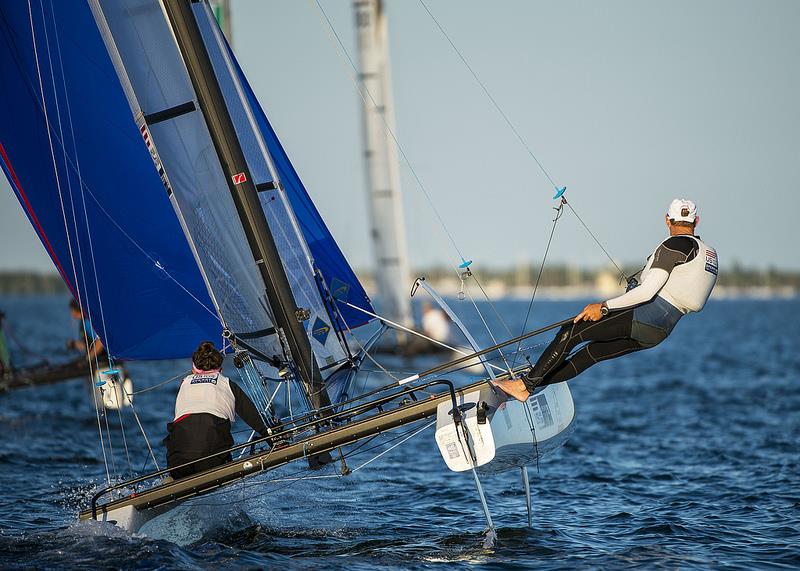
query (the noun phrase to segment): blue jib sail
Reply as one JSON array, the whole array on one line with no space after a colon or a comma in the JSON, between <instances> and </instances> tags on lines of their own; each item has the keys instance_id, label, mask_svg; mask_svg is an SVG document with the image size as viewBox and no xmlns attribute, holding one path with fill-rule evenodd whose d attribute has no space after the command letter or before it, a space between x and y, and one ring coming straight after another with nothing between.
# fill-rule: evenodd
<instances>
[{"instance_id":1,"label":"blue jib sail","mask_svg":"<svg viewBox=\"0 0 800 571\"><path fill-rule=\"evenodd\" d=\"M338 303L338 307L349 328L357 327L368 322L371 318L363 312L353 309L341 302L346 301L367 311L374 312L366 292L339 248L316 208L281 144L242 71L238 68L240 79L244 88L281 181L284 186L307 243L317 266Z\"/></svg>"},{"instance_id":2,"label":"blue jib sail","mask_svg":"<svg viewBox=\"0 0 800 571\"><path fill-rule=\"evenodd\" d=\"M54 263L74 295L79 293L95 328L115 358L156 359L188 356L202 339L220 340L221 328L197 265L137 127L88 5L84 2L32 2L30 15L27 2L1 2L0 13L0 162L17 196Z\"/></svg>"}]
</instances>

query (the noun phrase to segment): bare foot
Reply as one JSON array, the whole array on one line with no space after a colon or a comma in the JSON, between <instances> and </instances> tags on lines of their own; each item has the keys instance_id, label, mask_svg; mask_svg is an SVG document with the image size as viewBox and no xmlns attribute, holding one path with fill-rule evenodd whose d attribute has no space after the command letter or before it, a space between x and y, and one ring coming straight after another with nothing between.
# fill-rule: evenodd
<instances>
[{"instance_id":1,"label":"bare foot","mask_svg":"<svg viewBox=\"0 0 800 571\"><path fill-rule=\"evenodd\" d=\"M530 395L528 390L524 383L521 379L509 379L505 380L494 381L494 385L509 395L522 402L526 401Z\"/></svg>"}]
</instances>

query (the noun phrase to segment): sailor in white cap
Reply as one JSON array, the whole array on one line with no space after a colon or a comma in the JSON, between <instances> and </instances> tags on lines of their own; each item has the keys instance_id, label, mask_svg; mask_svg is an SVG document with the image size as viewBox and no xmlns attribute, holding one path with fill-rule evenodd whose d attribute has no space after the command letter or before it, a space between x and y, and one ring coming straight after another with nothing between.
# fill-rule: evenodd
<instances>
[{"instance_id":1,"label":"sailor in white cap","mask_svg":"<svg viewBox=\"0 0 800 571\"><path fill-rule=\"evenodd\" d=\"M699 221L695 203L687 199L674 199L670 205L665 218L670 236L655 249L640 272L631 277L626 293L612 299L587 305L572 323L563 327L532 368L522 378L496 382L498 387L519 400L526 400L536 387L567 381L598 362L656 346L668 336L680 318L689 313L702 310L717 280L718 260L716 251L694 234ZM582 344L581 348L572 354L573 349Z\"/></svg>"}]
</instances>

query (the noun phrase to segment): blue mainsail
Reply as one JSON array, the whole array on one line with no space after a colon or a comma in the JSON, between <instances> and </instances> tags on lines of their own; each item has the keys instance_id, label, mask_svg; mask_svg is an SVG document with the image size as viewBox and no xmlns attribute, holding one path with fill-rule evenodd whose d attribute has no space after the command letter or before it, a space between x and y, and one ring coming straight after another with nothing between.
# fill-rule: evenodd
<instances>
[{"instance_id":1,"label":"blue mainsail","mask_svg":"<svg viewBox=\"0 0 800 571\"><path fill-rule=\"evenodd\" d=\"M96 329L115 358L160 359L188 356L201 339L220 340L221 326L196 263L130 112L122 89L86 2L33 2L30 14L27 2L1 2L0 13L0 162L19 200L59 272L74 295L79 293Z\"/></svg>"}]
</instances>

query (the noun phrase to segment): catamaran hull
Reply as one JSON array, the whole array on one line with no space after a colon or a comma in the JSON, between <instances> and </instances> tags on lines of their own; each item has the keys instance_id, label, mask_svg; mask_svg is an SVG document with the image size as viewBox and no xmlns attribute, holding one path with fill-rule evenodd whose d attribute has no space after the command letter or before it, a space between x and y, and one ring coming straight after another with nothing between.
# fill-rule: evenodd
<instances>
[{"instance_id":1,"label":"catamaran hull","mask_svg":"<svg viewBox=\"0 0 800 571\"><path fill-rule=\"evenodd\" d=\"M42 364L23 368L13 369L5 375L0 375L0 392L9 391L15 389L52 384L76 378L85 377L91 373L87 359L83 358L60 364Z\"/></svg>"},{"instance_id":2,"label":"catamaran hull","mask_svg":"<svg viewBox=\"0 0 800 571\"><path fill-rule=\"evenodd\" d=\"M97 520L103 522L107 522L112 524L131 533L136 533L147 523L153 519L177 507L182 502L177 502L152 508L140 510L133 506L129 505L124 506L104 512L98 514Z\"/></svg>"},{"instance_id":3,"label":"catamaran hull","mask_svg":"<svg viewBox=\"0 0 800 571\"><path fill-rule=\"evenodd\" d=\"M503 472L532 464L539 458L563 445L574 428L575 412L571 394L566 382L546 387L532 395L525 403L512 399L508 399L488 385L459 397L459 403L464 415L463 428L457 429L452 420L450 402L442 402L437 409L437 428L435 437L441 453L449 469L460 473L475 467L481 472L491 474Z\"/></svg>"}]
</instances>

